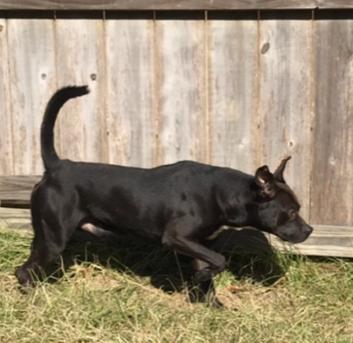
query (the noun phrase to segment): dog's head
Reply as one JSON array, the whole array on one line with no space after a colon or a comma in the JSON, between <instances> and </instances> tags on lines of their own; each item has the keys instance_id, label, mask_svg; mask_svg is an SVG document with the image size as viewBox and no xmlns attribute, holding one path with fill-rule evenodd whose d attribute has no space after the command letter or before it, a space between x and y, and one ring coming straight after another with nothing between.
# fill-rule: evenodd
<instances>
[{"instance_id":1,"label":"dog's head","mask_svg":"<svg viewBox=\"0 0 353 343\"><path fill-rule=\"evenodd\" d=\"M304 221L299 215L300 205L294 193L286 183L283 176L283 172L290 157L286 157L280 164L274 173L272 174L267 166L263 166L257 169L255 176L255 181L258 188L258 199L259 199L254 218L254 226L261 230L269 232L278 236L283 240L293 243L299 243L304 241L311 233L313 228Z\"/></svg>"}]
</instances>

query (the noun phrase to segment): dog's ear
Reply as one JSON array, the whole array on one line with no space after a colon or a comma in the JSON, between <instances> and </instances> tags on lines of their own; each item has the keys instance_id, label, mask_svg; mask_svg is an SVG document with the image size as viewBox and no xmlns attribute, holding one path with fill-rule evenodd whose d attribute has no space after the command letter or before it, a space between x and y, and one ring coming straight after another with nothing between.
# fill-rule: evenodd
<instances>
[{"instance_id":1,"label":"dog's ear","mask_svg":"<svg viewBox=\"0 0 353 343\"><path fill-rule=\"evenodd\" d=\"M260 187L260 195L267 198L272 198L275 196L276 192L276 186L274 180L274 175L270 172L268 167L266 165L257 169L256 173L255 174L255 180L256 184Z\"/></svg>"},{"instance_id":2,"label":"dog's ear","mask_svg":"<svg viewBox=\"0 0 353 343\"><path fill-rule=\"evenodd\" d=\"M269 169L267 165L265 165L263 166L258 168L255 174L255 176L256 182L259 187L261 187L265 184L273 180L273 176Z\"/></svg>"},{"instance_id":3,"label":"dog's ear","mask_svg":"<svg viewBox=\"0 0 353 343\"><path fill-rule=\"evenodd\" d=\"M285 169L287 163L291 158L291 156L288 156L282 160L280 164L275 171L273 175L276 180L283 183L285 182L283 175L283 173Z\"/></svg>"}]
</instances>

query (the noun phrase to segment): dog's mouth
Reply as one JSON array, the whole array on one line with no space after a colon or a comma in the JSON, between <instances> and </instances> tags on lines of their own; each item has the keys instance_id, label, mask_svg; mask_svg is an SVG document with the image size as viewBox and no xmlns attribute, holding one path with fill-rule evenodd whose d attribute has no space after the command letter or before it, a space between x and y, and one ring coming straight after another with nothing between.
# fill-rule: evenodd
<instances>
[{"instance_id":1,"label":"dog's mouth","mask_svg":"<svg viewBox=\"0 0 353 343\"><path fill-rule=\"evenodd\" d=\"M304 242L309 237L313 230L313 228L309 226L307 226L297 232L290 234L284 233L280 233L276 235L284 241L294 244L296 244Z\"/></svg>"},{"instance_id":2,"label":"dog's mouth","mask_svg":"<svg viewBox=\"0 0 353 343\"><path fill-rule=\"evenodd\" d=\"M279 236L282 240L289 243L296 244L304 242L308 237L309 236L295 237L291 237L289 238L285 237L281 237Z\"/></svg>"}]
</instances>

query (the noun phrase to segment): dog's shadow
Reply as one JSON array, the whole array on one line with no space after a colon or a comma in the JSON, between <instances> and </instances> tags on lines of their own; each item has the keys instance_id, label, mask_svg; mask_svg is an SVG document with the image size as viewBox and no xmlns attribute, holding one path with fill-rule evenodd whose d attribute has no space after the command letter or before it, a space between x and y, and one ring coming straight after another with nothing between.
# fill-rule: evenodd
<instances>
[{"instance_id":1,"label":"dog's shadow","mask_svg":"<svg viewBox=\"0 0 353 343\"><path fill-rule=\"evenodd\" d=\"M122 235L110 236L98 239L88 234L81 232L69 244L63 255L64 271L69 269L74 263L91 262L98 263L104 267L144 277L149 277L152 285L168 293L179 292L190 285L192 278L192 267L190 258L177 254L163 247L158 243L134 236ZM240 230L225 230L213 241L206 243L210 248L223 254L227 260L227 270L238 279L245 278L268 286L276 282L285 272L279 262L276 254L273 250L266 237L259 231L247 228ZM58 280L58 273L52 280Z\"/></svg>"}]
</instances>

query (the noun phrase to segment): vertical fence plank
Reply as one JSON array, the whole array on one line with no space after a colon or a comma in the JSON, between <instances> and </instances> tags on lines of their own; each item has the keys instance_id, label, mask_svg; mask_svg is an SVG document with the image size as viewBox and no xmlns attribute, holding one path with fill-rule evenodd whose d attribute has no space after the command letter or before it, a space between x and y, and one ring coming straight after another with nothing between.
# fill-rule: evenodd
<instances>
[{"instance_id":1,"label":"vertical fence plank","mask_svg":"<svg viewBox=\"0 0 353 343\"><path fill-rule=\"evenodd\" d=\"M353 225L353 170L352 166L353 156L353 41L353 23L352 18L347 20L336 18L324 18L315 21L316 43L316 97L315 101L317 111L314 135L314 150L312 188L311 221L315 223L342 225Z\"/></svg>"},{"instance_id":2,"label":"vertical fence plank","mask_svg":"<svg viewBox=\"0 0 353 343\"><path fill-rule=\"evenodd\" d=\"M302 205L302 213L306 219L309 215L310 191L311 150L312 98L312 23L310 18L292 18L280 19L276 17L265 17L260 23L260 83L259 114L262 124L261 150L262 150L263 163L269 164L272 168L276 168L282 158L286 155L292 155L292 159L289 163L286 172L286 180L296 193Z\"/></svg>"},{"instance_id":3,"label":"vertical fence plank","mask_svg":"<svg viewBox=\"0 0 353 343\"><path fill-rule=\"evenodd\" d=\"M42 172L42 163L40 155L39 136L39 130L45 105L49 97L55 89L55 66L53 20L49 19L8 19L8 46L10 79L11 107L13 122L13 143L14 169L14 174L37 174Z\"/></svg>"},{"instance_id":4,"label":"vertical fence plank","mask_svg":"<svg viewBox=\"0 0 353 343\"><path fill-rule=\"evenodd\" d=\"M129 20L112 18L106 21L106 59L108 73L107 78L107 111L106 116L108 136L109 156L109 162L134 166L150 167L154 164L156 152L156 122L154 110L154 73L153 50L153 21L141 18Z\"/></svg>"},{"instance_id":5,"label":"vertical fence plank","mask_svg":"<svg viewBox=\"0 0 353 343\"><path fill-rule=\"evenodd\" d=\"M204 32L204 21L189 19L179 20L161 19L156 22L158 65L160 69L158 73L158 87L159 136L159 162L168 163L184 159L191 159L202 161L207 161L207 133L205 75L205 55Z\"/></svg>"},{"instance_id":6,"label":"vertical fence plank","mask_svg":"<svg viewBox=\"0 0 353 343\"><path fill-rule=\"evenodd\" d=\"M0 145L0 175L10 175L14 173L13 166L12 138L11 127L11 117L12 115L10 103L11 102L9 84L10 86L10 81L8 67L9 60L8 59L8 53L6 35L7 37L7 24L5 19L0 19L0 81L0 120L1 124Z\"/></svg>"},{"instance_id":7,"label":"vertical fence plank","mask_svg":"<svg viewBox=\"0 0 353 343\"><path fill-rule=\"evenodd\" d=\"M257 52L257 23L256 14L251 18L237 18L230 20L209 20L209 45L210 61L209 65L210 73L209 82L210 118L211 160L214 164L232 167L252 173L255 168L255 150L254 130L256 126L256 100Z\"/></svg>"},{"instance_id":8,"label":"vertical fence plank","mask_svg":"<svg viewBox=\"0 0 353 343\"><path fill-rule=\"evenodd\" d=\"M58 76L58 87L70 85L89 85L91 93L81 98L76 99L67 103L59 118L60 128L60 136L58 144L62 157L84 161L101 161L104 154L104 142L106 138L103 122L104 116L105 79L104 56L104 39L103 22L101 18L74 19L67 15L61 15L56 21L56 52Z\"/></svg>"}]
</instances>

